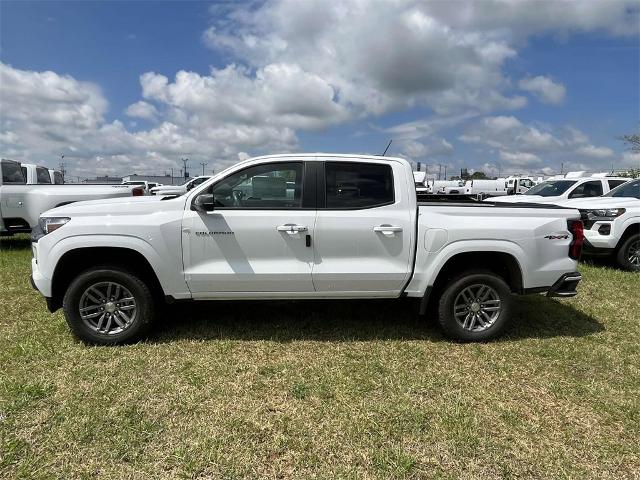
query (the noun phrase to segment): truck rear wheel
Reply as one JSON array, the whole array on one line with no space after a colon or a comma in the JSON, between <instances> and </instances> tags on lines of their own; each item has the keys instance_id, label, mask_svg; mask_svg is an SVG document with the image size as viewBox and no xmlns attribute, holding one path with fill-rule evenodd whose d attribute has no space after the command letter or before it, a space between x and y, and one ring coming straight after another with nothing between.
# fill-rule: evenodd
<instances>
[{"instance_id":1,"label":"truck rear wheel","mask_svg":"<svg viewBox=\"0 0 640 480\"><path fill-rule=\"evenodd\" d=\"M510 319L512 299L510 289L502 278L488 271L475 270L465 273L450 281L444 289L439 302L439 322L446 335L456 340L467 342L474 341L484 341L495 337L501 333Z\"/></svg>"},{"instance_id":2,"label":"truck rear wheel","mask_svg":"<svg viewBox=\"0 0 640 480\"><path fill-rule=\"evenodd\" d=\"M620 247L617 252L616 257L617 263L624 269L632 271L640 271L640 233L629 237Z\"/></svg>"},{"instance_id":3,"label":"truck rear wheel","mask_svg":"<svg viewBox=\"0 0 640 480\"><path fill-rule=\"evenodd\" d=\"M63 306L66 320L75 336L86 343L102 345L115 345L133 342L140 339L147 333L153 322L155 311L153 297L147 285L133 273L111 266L101 266L83 272L69 286L64 297Z\"/></svg>"}]
</instances>

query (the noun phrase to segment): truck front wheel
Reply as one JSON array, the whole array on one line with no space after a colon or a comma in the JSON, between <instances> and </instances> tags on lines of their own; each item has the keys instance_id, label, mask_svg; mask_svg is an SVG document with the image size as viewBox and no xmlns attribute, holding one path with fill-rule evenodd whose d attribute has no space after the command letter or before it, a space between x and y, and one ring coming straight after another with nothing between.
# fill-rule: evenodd
<instances>
[{"instance_id":1,"label":"truck front wheel","mask_svg":"<svg viewBox=\"0 0 640 480\"><path fill-rule=\"evenodd\" d=\"M109 266L101 266L83 272L70 284L64 297L63 306L66 320L74 335L86 343L104 345L112 345L128 343L138 340L144 336L151 326L154 318L154 306L153 297L147 285L139 278L130 272Z\"/></svg>"},{"instance_id":2,"label":"truck front wheel","mask_svg":"<svg viewBox=\"0 0 640 480\"><path fill-rule=\"evenodd\" d=\"M456 340L467 342L472 341L484 341L495 337L500 334L510 319L512 299L510 289L502 278L488 271L477 271L467 272L453 279L446 285L439 302L439 322L446 335Z\"/></svg>"},{"instance_id":3,"label":"truck front wheel","mask_svg":"<svg viewBox=\"0 0 640 480\"><path fill-rule=\"evenodd\" d=\"M616 259L618 264L624 269L632 271L640 271L640 233L629 237L620 247L617 252Z\"/></svg>"}]
</instances>

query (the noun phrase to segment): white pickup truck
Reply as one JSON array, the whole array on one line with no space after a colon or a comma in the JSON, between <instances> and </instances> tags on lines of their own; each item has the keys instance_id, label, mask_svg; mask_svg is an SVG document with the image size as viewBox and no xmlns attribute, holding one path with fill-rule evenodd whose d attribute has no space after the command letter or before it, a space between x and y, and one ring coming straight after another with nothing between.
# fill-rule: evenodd
<instances>
[{"instance_id":1,"label":"white pickup truck","mask_svg":"<svg viewBox=\"0 0 640 480\"><path fill-rule=\"evenodd\" d=\"M292 154L251 158L225 170L180 197L151 196L76 203L48 211L40 220L40 228L32 236L32 282L45 298L51 312L63 307L67 322L75 335L88 343L115 344L133 341L144 335L164 303L184 300L255 299L416 298L423 313L430 302L437 302L439 323L448 336L463 341L487 340L501 332L511 317L512 294L547 292L551 296L574 296L581 277L576 269L582 243L582 224L578 210L548 205L495 205L482 202L445 201L418 202L410 163L399 158L354 155Z\"/></svg>"},{"instance_id":2,"label":"white pickup truck","mask_svg":"<svg viewBox=\"0 0 640 480\"><path fill-rule=\"evenodd\" d=\"M62 185L42 184L27 184L21 164L11 160L1 159L0 164L1 175L0 182L0 236L7 236L15 233L30 232L33 227L37 226L40 214L52 208L78 201L141 195L143 190L135 187L119 185L76 185L66 184ZM44 178L44 174L49 175L49 171L42 167L38 167L45 171L39 173Z\"/></svg>"},{"instance_id":3,"label":"white pickup truck","mask_svg":"<svg viewBox=\"0 0 640 480\"><path fill-rule=\"evenodd\" d=\"M567 200L559 205L579 209L584 223L584 254L592 256L609 256L615 259L619 266L627 270L640 272L640 179L635 179L622 184L612 190L604 196L598 197Z\"/></svg>"},{"instance_id":4,"label":"white pickup truck","mask_svg":"<svg viewBox=\"0 0 640 480\"><path fill-rule=\"evenodd\" d=\"M181 185L162 185L151 188L149 192L152 195L182 195L199 185L210 178L212 176L199 176L189 180Z\"/></svg>"},{"instance_id":5,"label":"white pickup truck","mask_svg":"<svg viewBox=\"0 0 640 480\"><path fill-rule=\"evenodd\" d=\"M31 164L21 163L22 172L27 185L40 184L63 184L64 182L61 172L41 166Z\"/></svg>"}]
</instances>

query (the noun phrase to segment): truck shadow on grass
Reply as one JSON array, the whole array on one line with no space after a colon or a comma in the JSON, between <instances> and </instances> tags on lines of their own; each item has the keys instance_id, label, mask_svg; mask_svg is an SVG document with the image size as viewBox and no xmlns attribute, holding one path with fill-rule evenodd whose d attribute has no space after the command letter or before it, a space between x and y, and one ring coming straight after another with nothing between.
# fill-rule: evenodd
<instances>
[{"instance_id":1,"label":"truck shadow on grass","mask_svg":"<svg viewBox=\"0 0 640 480\"><path fill-rule=\"evenodd\" d=\"M266 340L284 342L305 340L334 342L345 341L404 340L448 341L443 335L433 314L418 318L416 304L408 300L350 300L326 301L282 301L244 302L236 301L202 302L169 306L163 314L150 342L165 343L181 340ZM604 326L594 318L575 309L570 304L539 296L515 298L514 320L503 336L497 341L510 341L531 338L580 337L596 334L605 330Z\"/></svg>"}]
</instances>

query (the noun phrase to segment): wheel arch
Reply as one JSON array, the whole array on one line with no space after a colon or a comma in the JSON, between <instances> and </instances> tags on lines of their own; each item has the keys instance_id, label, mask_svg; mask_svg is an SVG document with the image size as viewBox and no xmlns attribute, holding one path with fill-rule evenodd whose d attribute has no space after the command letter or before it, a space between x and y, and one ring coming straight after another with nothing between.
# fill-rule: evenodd
<instances>
[{"instance_id":1,"label":"wheel arch","mask_svg":"<svg viewBox=\"0 0 640 480\"><path fill-rule=\"evenodd\" d=\"M91 246L72 249L64 253L57 262L52 277L52 296L48 303L51 311L59 309L62 305L62 300L69 285L77 275L93 266L99 265L103 266L107 265L124 270L134 272L139 278L147 283L154 296L162 298L164 293L158 277L151 264L143 254L131 248L121 247Z\"/></svg>"},{"instance_id":2,"label":"wheel arch","mask_svg":"<svg viewBox=\"0 0 640 480\"><path fill-rule=\"evenodd\" d=\"M471 251L456 253L446 260L439 270L435 273L433 283L428 286L420 304L420 313L425 314L431 298L437 297L439 292L453 279L463 272L473 270L487 270L501 277L507 284L513 293L522 293L524 289L522 268L516 257L510 253L499 251Z\"/></svg>"},{"instance_id":3,"label":"wheel arch","mask_svg":"<svg viewBox=\"0 0 640 480\"><path fill-rule=\"evenodd\" d=\"M620 237L616 245L616 250L621 247L628 238L635 234L640 234L640 219L634 223L627 225L623 233Z\"/></svg>"}]
</instances>

